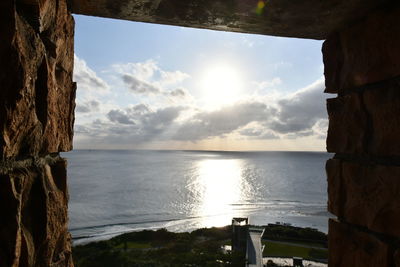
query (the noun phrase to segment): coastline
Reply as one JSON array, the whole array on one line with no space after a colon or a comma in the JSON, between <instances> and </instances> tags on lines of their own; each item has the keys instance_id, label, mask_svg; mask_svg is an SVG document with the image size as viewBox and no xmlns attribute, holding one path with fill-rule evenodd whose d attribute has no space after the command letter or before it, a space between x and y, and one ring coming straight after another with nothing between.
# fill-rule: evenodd
<instances>
[{"instance_id":1,"label":"coastline","mask_svg":"<svg viewBox=\"0 0 400 267\"><path fill-rule=\"evenodd\" d=\"M117 234L146 229L165 228L173 232L192 231L201 227L222 226L229 224L232 217L248 217L252 224L264 224L282 221L301 227L312 227L327 233L329 215L326 211L326 180L323 166L328 157L322 153L292 153L264 152L260 153L190 152L125 151L121 154L110 151L76 151L68 154L69 162L68 170L69 176L68 182L70 190L69 215L70 234L74 237L86 237L89 241L109 238ZM230 172L219 172L230 168ZM226 193L220 194L221 187Z\"/></svg>"},{"instance_id":2,"label":"coastline","mask_svg":"<svg viewBox=\"0 0 400 267\"><path fill-rule=\"evenodd\" d=\"M232 229L230 225L222 227L202 228L189 232L174 233L164 229L135 231L116 236L111 239L73 246L74 261L77 267L93 266L88 263L101 258L102 263L95 266L102 266L110 260L121 261L120 263L135 266L173 266L171 261L178 261L182 264L194 264L194 266L205 266L207 261L214 261L228 262L232 261L232 257L240 257L234 253L224 253L221 247L231 245ZM265 225L265 230L262 243L267 246L263 257L280 257L301 256L306 259L325 262L327 255L327 235L312 228L302 228L288 225L274 224Z\"/></svg>"},{"instance_id":3,"label":"coastline","mask_svg":"<svg viewBox=\"0 0 400 267\"><path fill-rule=\"evenodd\" d=\"M164 228L171 232L178 233L195 231L195 230L209 227L206 225L202 225L198 223L202 217L195 216L178 219L171 219L143 222L145 221L121 223L117 223L102 225L84 226L82 227L70 228L74 245L86 244L99 241L108 240L116 236L127 233L145 230L155 230ZM267 225L280 219L282 224L287 224L295 227L304 228L313 228L327 235L327 216L297 216L299 217L289 216L283 220L283 218L259 216L254 216L250 216L250 220L253 224L262 225L258 222L268 222ZM212 226L215 227L224 227L227 223L226 224Z\"/></svg>"}]
</instances>

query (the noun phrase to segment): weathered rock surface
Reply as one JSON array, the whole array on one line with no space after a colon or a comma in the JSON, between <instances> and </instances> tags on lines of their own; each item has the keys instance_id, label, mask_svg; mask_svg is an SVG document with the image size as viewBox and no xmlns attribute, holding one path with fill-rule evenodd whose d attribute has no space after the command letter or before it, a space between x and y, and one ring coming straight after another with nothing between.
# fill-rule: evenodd
<instances>
[{"instance_id":1,"label":"weathered rock surface","mask_svg":"<svg viewBox=\"0 0 400 267\"><path fill-rule=\"evenodd\" d=\"M342 194L344 190L342 184L342 164L341 160L331 159L326 162L326 168L328 187L328 211L337 216L341 213L342 208L341 207L345 200L345 195Z\"/></svg>"},{"instance_id":2,"label":"weathered rock surface","mask_svg":"<svg viewBox=\"0 0 400 267\"><path fill-rule=\"evenodd\" d=\"M329 259L328 266L339 267L366 267L364 266L373 267L394 267L394 251L395 249L388 244L380 240L373 235L358 230L346 224L338 222L334 220L329 220Z\"/></svg>"},{"instance_id":3,"label":"weathered rock surface","mask_svg":"<svg viewBox=\"0 0 400 267\"><path fill-rule=\"evenodd\" d=\"M336 159L327 161L328 189L328 207L329 211L350 223L365 227L375 232L389 235L400 238L400 230L398 226L400 225L400 185L399 181L400 173L400 167L393 166L371 165L363 165L355 163L346 162Z\"/></svg>"},{"instance_id":4,"label":"weathered rock surface","mask_svg":"<svg viewBox=\"0 0 400 267\"><path fill-rule=\"evenodd\" d=\"M368 120L363 106L362 99L358 94L352 94L341 97L330 99L327 100L327 107L329 119L329 124L327 140L327 152L345 153L362 153L365 149L365 140L366 132L368 129Z\"/></svg>"},{"instance_id":5,"label":"weathered rock surface","mask_svg":"<svg viewBox=\"0 0 400 267\"><path fill-rule=\"evenodd\" d=\"M363 100L370 123L369 130L369 138L367 146L368 152L378 155L385 156L395 156L400 155L400 144L399 140L400 132L400 79L389 83L385 83L384 87L366 91L363 95ZM399 51L400 49L400 42L399 44Z\"/></svg>"},{"instance_id":6,"label":"weathered rock surface","mask_svg":"<svg viewBox=\"0 0 400 267\"><path fill-rule=\"evenodd\" d=\"M391 1L383 0L337 0L331 1L309 0L296 1L290 0L271 0L267 1L249 0L184 0L71 0L71 7L74 13L80 14L128 20L211 29L218 30L242 32L280 36L319 39L324 39L331 33L358 19L363 17L376 7ZM257 5L261 1L265 6L257 11Z\"/></svg>"},{"instance_id":7,"label":"weathered rock surface","mask_svg":"<svg viewBox=\"0 0 400 267\"><path fill-rule=\"evenodd\" d=\"M67 227L68 217L67 209L68 203L68 198L66 178L66 161L58 158L49 163L41 164L34 164L16 169L5 174L0 174L0 267L21 266L73 266L71 251L71 242Z\"/></svg>"},{"instance_id":8,"label":"weathered rock surface","mask_svg":"<svg viewBox=\"0 0 400 267\"><path fill-rule=\"evenodd\" d=\"M339 153L326 164L328 180L328 210L337 216L341 222L330 220L329 227L329 266L384 266L400 266L400 255L398 241L400 237L400 168L398 160L400 153L398 138L400 131L400 9L398 3L393 3L392 7L380 9L355 23L331 34L323 45L323 54L325 69L326 93L338 93L338 97L327 101L329 124L327 143L327 151Z\"/></svg>"},{"instance_id":9,"label":"weathered rock surface","mask_svg":"<svg viewBox=\"0 0 400 267\"><path fill-rule=\"evenodd\" d=\"M371 83L377 82L400 75L400 9L399 4L381 10L340 31L330 35L325 42L322 49L324 57L326 92L333 93L340 93L352 88Z\"/></svg>"},{"instance_id":10,"label":"weathered rock surface","mask_svg":"<svg viewBox=\"0 0 400 267\"><path fill-rule=\"evenodd\" d=\"M71 254L71 239L67 229L68 217L67 211L68 199L66 180L66 162L58 158L52 158L47 154L71 150L72 144L76 85L72 82L74 21L67 9L66 0L9 0L0 2L0 35L3 39L0 43L0 215L0 267L35 266L73 266Z\"/></svg>"},{"instance_id":11,"label":"weathered rock surface","mask_svg":"<svg viewBox=\"0 0 400 267\"><path fill-rule=\"evenodd\" d=\"M0 34L2 38L0 45L0 87L0 159L42 155L53 152L68 151L72 149L72 143L76 86L72 81L73 59L73 44L74 24L73 17L67 12L67 4L65 0L51 1L52 0L34 1L23 0L19 1L1 1L0 8Z\"/></svg>"},{"instance_id":12,"label":"weathered rock surface","mask_svg":"<svg viewBox=\"0 0 400 267\"><path fill-rule=\"evenodd\" d=\"M376 84L372 88L368 88L363 91L327 100L327 106L329 118L329 125L327 141L327 149L329 152L363 154L370 154L380 156L396 156L400 155L400 144L398 140L400 133L400 79L394 79Z\"/></svg>"},{"instance_id":13,"label":"weathered rock surface","mask_svg":"<svg viewBox=\"0 0 400 267\"><path fill-rule=\"evenodd\" d=\"M400 267L400 249L397 249L395 253L394 266L396 267Z\"/></svg>"}]
</instances>

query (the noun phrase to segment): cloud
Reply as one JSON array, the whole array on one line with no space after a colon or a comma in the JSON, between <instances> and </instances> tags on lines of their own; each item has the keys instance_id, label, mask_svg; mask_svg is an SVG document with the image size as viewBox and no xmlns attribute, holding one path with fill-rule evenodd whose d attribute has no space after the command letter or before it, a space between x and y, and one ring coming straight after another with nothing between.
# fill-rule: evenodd
<instances>
[{"instance_id":1,"label":"cloud","mask_svg":"<svg viewBox=\"0 0 400 267\"><path fill-rule=\"evenodd\" d=\"M156 61L152 60L149 60L144 62L121 64L116 64L112 66L113 70L121 77L124 84L130 91L136 94L147 95L174 96L178 96L178 94L183 92L182 89L172 89L174 86L175 88L185 80L190 77L188 74L178 70L174 71L168 71L161 69ZM185 90L184 94L189 95L189 93Z\"/></svg>"},{"instance_id":2,"label":"cloud","mask_svg":"<svg viewBox=\"0 0 400 267\"><path fill-rule=\"evenodd\" d=\"M237 131L240 135L250 139L270 140L275 139L280 139L280 137L276 134L262 127L257 127L253 128L245 128L241 130Z\"/></svg>"},{"instance_id":3,"label":"cloud","mask_svg":"<svg viewBox=\"0 0 400 267\"><path fill-rule=\"evenodd\" d=\"M240 135L245 136L252 137L259 136L263 133L262 129L256 128L247 128L239 131Z\"/></svg>"},{"instance_id":4,"label":"cloud","mask_svg":"<svg viewBox=\"0 0 400 267\"><path fill-rule=\"evenodd\" d=\"M281 78L277 77L275 77L270 80L259 82L253 82L254 85L260 90L268 88L272 88L278 85L282 84L282 82Z\"/></svg>"},{"instance_id":5,"label":"cloud","mask_svg":"<svg viewBox=\"0 0 400 267\"><path fill-rule=\"evenodd\" d=\"M140 103L142 104L137 104L130 108L128 108L130 114L141 115L145 114L150 112L150 110L148 106L144 104Z\"/></svg>"},{"instance_id":6,"label":"cloud","mask_svg":"<svg viewBox=\"0 0 400 267\"><path fill-rule=\"evenodd\" d=\"M275 120L267 124L268 127L275 132L283 134L296 133L303 136L305 131L312 128L318 121L327 118L325 103L325 96L323 92L324 87L324 83L323 79L320 79L305 88L298 91L292 95L278 101L277 105L278 107L278 112Z\"/></svg>"},{"instance_id":7,"label":"cloud","mask_svg":"<svg viewBox=\"0 0 400 267\"><path fill-rule=\"evenodd\" d=\"M107 116L110 121L113 122L122 124L133 125L135 124L126 113L122 110L112 110L108 112Z\"/></svg>"},{"instance_id":8,"label":"cloud","mask_svg":"<svg viewBox=\"0 0 400 267\"><path fill-rule=\"evenodd\" d=\"M146 81L150 79L154 76L155 73L159 68L156 61L152 60L146 60L148 61L134 63L116 64L112 65L112 69L116 72L120 74L127 74L131 75L135 77L139 80Z\"/></svg>"},{"instance_id":9,"label":"cloud","mask_svg":"<svg viewBox=\"0 0 400 267\"><path fill-rule=\"evenodd\" d=\"M320 139L326 137L327 123L327 115L325 106L324 83L321 79L290 95L278 98L271 98L251 97L216 110L209 111L196 107L185 107L172 105L161 107L150 106L144 103L129 106L125 108L111 108L103 119L97 119L89 123L76 125L76 133L81 137L92 137L87 140L101 144L141 144L151 141L183 141L196 142L209 139L225 137L250 140L294 139L308 137ZM177 98L184 98L189 94L186 89L180 88L161 92L165 96ZM80 111L85 112L84 107L91 105L85 102Z\"/></svg>"},{"instance_id":10,"label":"cloud","mask_svg":"<svg viewBox=\"0 0 400 267\"><path fill-rule=\"evenodd\" d=\"M267 140L280 139L280 137L276 134L272 133L274 132L268 131L266 133L265 131L262 135L258 136L257 140L258 139Z\"/></svg>"},{"instance_id":11,"label":"cloud","mask_svg":"<svg viewBox=\"0 0 400 267\"><path fill-rule=\"evenodd\" d=\"M98 77L96 73L90 68L89 68L84 60L79 58L78 56L74 55L74 69L73 78L77 83L78 89L81 90L92 90L100 92L102 91L105 92L109 90L109 86L108 85L105 81Z\"/></svg>"},{"instance_id":12,"label":"cloud","mask_svg":"<svg viewBox=\"0 0 400 267\"><path fill-rule=\"evenodd\" d=\"M77 125L75 127L75 131L78 135L90 137L90 142L95 142L107 144L126 142L128 144L140 142L144 142L155 139L165 139L167 138L162 136L168 129L174 125L174 121L178 118L181 112L185 108L179 107L171 107L161 108L153 111L146 104L139 104L123 109L112 109L107 114L107 119L96 119L90 123Z\"/></svg>"},{"instance_id":13,"label":"cloud","mask_svg":"<svg viewBox=\"0 0 400 267\"><path fill-rule=\"evenodd\" d=\"M79 113L89 113L93 112L98 111L100 106L100 102L96 100L89 100L91 101L87 101L81 104L79 102L77 105L75 111Z\"/></svg>"},{"instance_id":14,"label":"cloud","mask_svg":"<svg viewBox=\"0 0 400 267\"><path fill-rule=\"evenodd\" d=\"M225 107L219 110L208 112L200 112L180 126L174 138L175 140L196 141L212 137L223 136L232 132L254 121L261 121L268 120L268 118L276 112L274 108L268 107L265 103L257 102L245 102Z\"/></svg>"},{"instance_id":15,"label":"cloud","mask_svg":"<svg viewBox=\"0 0 400 267\"><path fill-rule=\"evenodd\" d=\"M159 70L161 76L161 80L159 82L162 86L171 85L171 84L174 85L182 82L186 79L190 77L189 75L183 72L179 71L170 72L161 70L162 69L158 69L158 72Z\"/></svg>"},{"instance_id":16,"label":"cloud","mask_svg":"<svg viewBox=\"0 0 400 267\"><path fill-rule=\"evenodd\" d=\"M131 91L135 93L148 95L151 94L160 94L161 90L153 85L146 82L138 79L133 76L128 74L124 74L123 76L122 74L122 79L125 84Z\"/></svg>"},{"instance_id":17,"label":"cloud","mask_svg":"<svg viewBox=\"0 0 400 267\"><path fill-rule=\"evenodd\" d=\"M255 139L299 138L314 135L321 136L326 129L327 125L322 122L327 121L327 115L325 105L325 97L323 93L324 87L324 81L321 79L289 96L280 99L275 102L262 102L258 100L251 99L247 101L224 107L215 111L201 111L181 124L174 138L176 140L182 140L195 142L204 139L216 137L223 137L236 131L240 135ZM257 123L257 128L245 127L253 123Z\"/></svg>"},{"instance_id":18,"label":"cloud","mask_svg":"<svg viewBox=\"0 0 400 267\"><path fill-rule=\"evenodd\" d=\"M87 134L87 135L91 134L90 128L83 125L76 124L74 127L74 133L77 134Z\"/></svg>"},{"instance_id":19,"label":"cloud","mask_svg":"<svg viewBox=\"0 0 400 267\"><path fill-rule=\"evenodd\" d=\"M147 113L142 116L140 120L142 127L143 132L150 137L161 134L163 132L172 125L172 124L178 117L183 109L182 107L169 107L161 109L154 112Z\"/></svg>"},{"instance_id":20,"label":"cloud","mask_svg":"<svg viewBox=\"0 0 400 267\"><path fill-rule=\"evenodd\" d=\"M193 96L184 88L178 88L167 92L165 92L165 95L172 99L173 101L178 100L178 101L183 100L189 100L189 101L193 100Z\"/></svg>"},{"instance_id":21,"label":"cloud","mask_svg":"<svg viewBox=\"0 0 400 267\"><path fill-rule=\"evenodd\" d=\"M323 119L321 119L316 122L313 127L313 130L316 135L317 138L320 139L326 139L327 135L327 131L329 122L327 118Z\"/></svg>"}]
</instances>

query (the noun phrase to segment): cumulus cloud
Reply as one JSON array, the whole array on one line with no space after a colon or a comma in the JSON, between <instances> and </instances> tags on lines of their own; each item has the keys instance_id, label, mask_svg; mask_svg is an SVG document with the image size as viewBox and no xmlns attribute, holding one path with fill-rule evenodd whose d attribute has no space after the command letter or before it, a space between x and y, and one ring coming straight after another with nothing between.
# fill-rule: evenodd
<instances>
[{"instance_id":1,"label":"cumulus cloud","mask_svg":"<svg viewBox=\"0 0 400 267\"><path fill-rule=\"evenodd\" d=\"M185 73L180 71L176 71L172 72L164 71L158 68L159 73L160 71L161 78L159 82L160 84L164 86L173 84L171 85L177 84L182 82L186 79L190 77L189 75Z\"/></svg>"},{"instance_id":2,"label":"cumulus cloud","mask_svg":"<svg viewBox=\"0 0 400 267\"><path fill-rule=\"evenodd\" d=\"M178 102L184 100L188 100L190 101L194 99L192 95L184 88L178 88L173 90L163 93L166 95L164 96L166 96L174 102Z\"/></svg>"},{"instance_id":3,"label":"cumulus cloud","mask_svg":"<svg viewBox=\"0 0 400 267\"><path fill-rule=\"evenodd\" d=\"M267 140L280 139L280 137L276 134L274 134L274 133L270 131L267 131L265 132L261 135L256 138L258 139Z\"/></svg>"},{"instance_id":4,"label":"cumulus cloud","mask_svg":"<svg viewBox=\"0 0 400 267\"><path fill-rule=\"evenodd\" d=\"M151 79L155 73L159 68L156 61L152 60L148 60L144 62L131 63L121 64L116 64L112 65L112 69L116 72L120 74L127 74L131 75L135 77L139 80L141 80L145 81Z\"/></svg>"},{"instance_id":5,"label":"cumulus cloud","mask_svg":"<svg viewBox=\"0 0 400 267\"><path fill-rule=\"evenodd\" d=\"M122 75L122 79L125 84L132 92L140 94L147 94L145 95L152 94L157 94L161 93L161 90L155 86L149 83L140 80L131 75L127 74L123 74L125 75Z\"/></svg>"},{"instance_id":6,"label":"cumulus cloud","mask_svg":"<svg viewBox=\"0 0 400 267\"><path fill-rule=\"evenodd\" d=\"M130 125L130 124L134 125L135 123L131 120L129 116L125 111L121 110L110 110L107 115L108 119L112 122L123 124L127 124Z\"/></svg>"},{"instance_id":7,"label":"cumulus cloud","mask_svg":"<svg viewBox=\"0 0 400 267\"><path fill-rule=\"evenodd\" d=\"M257 136L257 137L261 135L263 133L262 129L256 128L247 128L243 129L239 131L240 135L245 136L252 137Z\"/></svg>"},{"instance_id":8,"label":"cumulus cloud","mask_svg":"<svg viewBox=\"0 0 400 267\"><path fill-rule=\"evenodd\" d=\"M162 139L161 135L172 126L174 121L178 118L183 108L181 107L169 107L152 110L147 106L143 104L139 104L123 109L112 109L107 114L107 120L101 119L97 119L90 123L83 125L76 125L75 128L76 133L78 133L90 136L94 138L101 138L102 141L106 143L119 141L133 142L146 141L156 138Z\"/></svg>"},{"instance_id":9,"label":"cumulus cloud","mask_svg":"<svg viewBox=\"0 0 400 267\"><path fill-rule=\"evenodd\" d=\"M325 97L323 93L324 84L323 80L318 80L306 88L302 89L291 95L280 99L275 103L264 103L257 100L251 100L224 107L219 110L209 112L205 111L200 111L181 125L174 137L177 140L194 141L215 137L221 137L236 131L240 135L255 139L261 139L296 138L314 135L322 136L322 132L326 131L327 125L323 123L327 118L325 106ZM256 122L258 126L257 128L245 127Z\"/></svg>"},{"instance_id":10,"label":"cumulus cloud","mask_svg":"<svg viewBox=\"0 0 400 267\"><path fill-rule=\"evenodd\" d=\"M125 86L132 92L136 94L147 95L156 95L174 97L182 97L183 94L188 95L190 93L183 89L172 89L171 87L176 87L185 80L190 77L188 74L178 70L174 71L168 71L161 69L156 61L152 60L149 60L144 62L121 64L117 64L113 65L113 70L119 74Z\"/></svg>"},{"instance_id":11,"label":"cumulus cloud","mask_svg":"<svg viewBox=\"0 0 400 267\"><path fill-rule=\"evenodd\" d=\"M84 60L79 58L78 56L74 55L74 69L73 78L77 83L78 89L81 90L92 90L100 92L102 91L104 92L109 90L109 87L107 83L99 77L97 75L86 63Z\"/></svg>"},{"instance_id":12,"label":"cumulus cloud","mask_svg":"<svg viewBox=\"0 0 400 267\"><path fill-rule=\"evenodd\" d=\"M257 102L244 102L233 105L224 107L219 110L208 112L201 112L197 114L181 126L174 137L174 139L178 140L195 141L212 137L222 136L230 133L254 121L266 120L276 112L274 108L268 107L265 103Z\"/></svg>"},{"instance_id":13,"label":"cumulus cloud","mask_svg":"<svg viewBox=\"0 0 400 267\"><path fill-rule=\"evenodd\" d=\"M270 140L275 139L280 139L280 137L276 134L273 133L273 132L262 127L249 127L251 128L246 127L246 128L240 130L237 132L241 135L249 139Z\"/></svg>"},{"instance_id":14,"label":"cumulus cloud","mask_svg":"<svg viewBox=\"0 0 400 267\"><path fill-rule=\"evenodd\" d=\"M141 122L142 128L145 133L150 136L158 135L165 131L167 128L171 126L173 122L177 119L180 113L184 109L181 107L169 107L161 109L154 112L147 113L141 118Z\"/></svg>"},{"instance_id":15,"label":"cumulus cloud","mask_svg":"<svg viewBox=\"0 0 400 267\"><path fill-rule=\"evenodd\" d=\"M290 95L277 99L257 98L253 97L221 108L217 110L208 111L199 108L175 106L156 107L145 104L138 104L123 108L111 108L104 119L98 119L90 123L77 125L76 132L82 136L92 136L94 140L100 140L105 143L121 143L125 142L129 144L144 142L151 140L164 141L186 141L193 142L220 137L236 137L240 139L255 140L292 139L307 137L326 138L327 116L325 107L324 84L323 80L318 80L312 84ZM185 89L179 88L159 93L170 97L183 98L189 93ZM87 112L83 104L80 112ZM146 70L143 75L147 75L151 70Z\"/></svg>"},{"instance_id":16,"label":"cumulus cloud","mask_svg":"<svg viewBox=\"0 0 400 267\"><path fill-rule=\"evenodd\" d=\"M82 103L77 103L77 105L75 111L79 113L88 113L98 111L100 107L100 102L96 100L92 100Z\"/></svg>"},{"instance_id":17,"label":"cumulus cloud","mask_svg":"<svg viewBox=\"0 0 400 267\"><path fill-rule=\"evenodd\" d=\"M313 127L319 120L325 119L327 118L325 103L325 97L323 93L324 85L324 81L320 79L307 87L298 91L292 95L278 101L279 110L274 121L270 122L267 126L274 131L282 134L297 133L299 134Z\"/></svg>"},{"instance_id":18,"label":"cumulus cloud","mask_svg":"<svg viewBox=\"0 0 400 267\"><path fill-rule=\"evenodd\" d=\"M74 133L77 134L81 134L90 135L91 133L91 129L89 127L82 125L76 124L74 127Z\"/></svg>"},{"instance_id":19,"label":"cumulus cloud","mask_svg":"<svg viewBox=\"0 0 400 267\"><path fill-rule=\"evenodd\" d=\"M316 124L312 128L318 139L326 139L327 135L327 131L329 122L327 118L325 119L318 120Z\"/></svg>"},{"instance_id":20,"label":"cumulus cloud","mask_svg":"<svg viewBox=\"0 0 400 267\"><path fill-rule=\"evenodd\" d=\"M130 114L140 115L145 114L150 112L150 108L146 105L141 103L139 104L137 104L129 108L128 109Z\"/></svg>"}]
</instances>

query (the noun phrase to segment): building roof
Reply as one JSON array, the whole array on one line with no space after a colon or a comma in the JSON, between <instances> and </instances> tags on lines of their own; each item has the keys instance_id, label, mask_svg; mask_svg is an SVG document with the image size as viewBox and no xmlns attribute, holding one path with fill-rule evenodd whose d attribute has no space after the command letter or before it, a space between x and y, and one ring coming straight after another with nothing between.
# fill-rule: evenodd
<instances>
[{"instance_id":1,"label":"building roof","mask_svg":"<svg viewBox=\"0 0 400 267\"><path fill-rule=\"evenodd\" d=\"M246 257L248 264L247 266L252 267L262 267L263 265L263 258L262 254L263 248L261 240L262 236L264 232L264 228L260 227L249 227L248 232L247 246L246 253Z\"/></svg>"}]
</instances>

